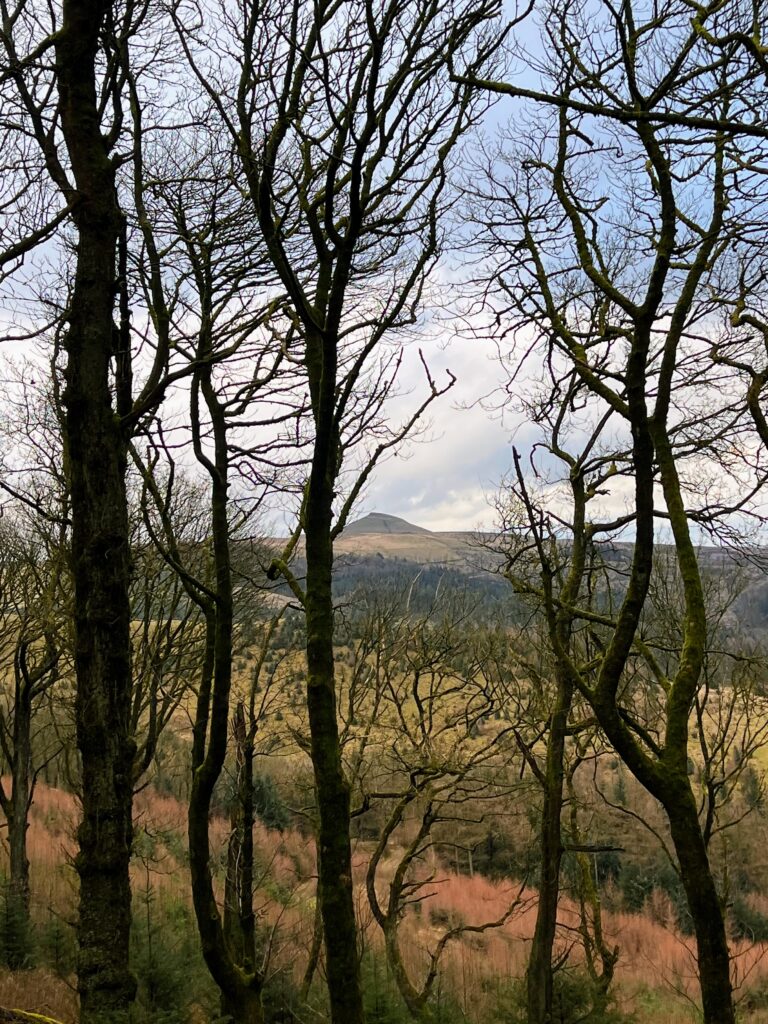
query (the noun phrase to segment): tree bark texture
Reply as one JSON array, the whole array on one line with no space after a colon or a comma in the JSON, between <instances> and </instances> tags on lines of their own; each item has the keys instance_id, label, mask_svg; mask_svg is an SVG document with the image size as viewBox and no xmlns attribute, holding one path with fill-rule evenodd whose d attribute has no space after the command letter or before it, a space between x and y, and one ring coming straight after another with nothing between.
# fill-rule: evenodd
<instances>
[{"instance_id":1,"label":"tree bark texture","mask_svg":"<svg viewBox=\"0 0 768 1024\"><path fill-rule=\"evenodd\" d=\"M211 420L215 449L214 463L207 463L211 479L211 529L215 578L215 599L205 602L206 648L193 734L192 783L188 813L188 828L192 895L203 955L212 977L221 991L221 1006L236 1024L261 1024L263 1017L261 998L263 979L249 958L240 958L228 942L218 905L212 877L209 826L213 793L224 766L227 750L230 696L232 679L233 595L228 512L228 453L225 414L211 383L211 370L209 365L194 379L193 388L202 392ZM252 881L248 879L249 897L252 902ZM199 415L193 415L199 430Z\"/></svg>"},{"instance_id":2,"label":"tree bark texture","mask_svg":"<svg viewBox=\"0 0 768 1024\"><path fill-rule=\"evenodd\" d=\"M528 1024L548 1024L551 1018L553 995L553 972L552 963L558 911L562 854L561 813L563 802L565 736L572 698L572 688L567 681L559 680L557 703L551 718L544 776L544 798L540 824L541 864L538 882L538 900L536 921L526 976Z\"/></svg>"},{"instance_id":3,"label":"tree bark texture","mask_svg":"<svg viewBox=\"0 0 768 1024\"><path fill-rule=\"evenodd\" d=\"M253 746L252 735L247 731L243 703L239 702L235 710L232 727L235 744L236 768L236 792L230 821L231 829L227 852L227 874L226 878L223 923L225 941L235 963L240 965L246 973L253 973L256 961L255 917L253 908L254 866L253 826L254 822ZM221 1005L223 1014L229 1015L235 1020L261 1020L255 1016L243 1018L237 1016L241 1011L226 993L222 993ZM260 993L256 992L259 1002L259 1013L261 1013Z\"/></svg>"},{"instance_id":4,"label":"tree bark texture","mask_svg":"<svg viewBox=\"0 0 768 1024\"><path fill-rule=\"evenodd\" d=\"M306 555L307 699L311 738L311 749L319 817L318 852L318 898L320 902L325 939L327 979L333 1024L357 1024L363 1020L352 876L350 833L350 791L343 769L338 727L333 643L334 621L332 590L333 546L331 536L333 487L330 466L333 457L328 450L336 450L332 440L318 429L305 518Z\"/></svg>"},{"instance_id":5,"label":"tree bark texture","mask_svg":"<svg viewBox=\"0 0 768 1024\"><path fill-rule=\"evenodd\" d=\"M11 765L11 781L12 791L4 809L6 814L9 850L9 883L6 895L6 951L8 965L12 971L22 969L27 961L30 920L30 884L27 848L28 815L32 784L31 771L32 753L31 736L32 714L32 688L17 669L15 691L13 729L13 757Z\"/></svg>"},{"instance_id":6,"label":"tree bark texture","mask_svg":"<svg viewBox=\"0 0 768 1024\"><path fill-rule=\"evenodd\" d=\"M696 937L704 1020L709 1024L735 1024L729 953L722 904L714 882L702 833L695 800L687 777L673 788L664 804L669 816L672 837Z\"/></svg>"},{"instance_id":7,"label":"tree bark texture","mask_svg":"<svg viewBox=\"0 0 768 1024\"><path fill-rule=\"evenodd\" d=\"M82 1024L117 1024L127 1021L136 983L128 967L131 908L129 869L132 835L132 775L134 744L130 729L131 666L129 593L130 562L126 488L126 440L112 401L109 366L113 353L113 318L116 248L122 220L115 189L115 169L100 129L96 87L97 50L107 5L93 0L64 0L62 27L56 38L56 57L63 132L69 154L76 191L73 218L77 231L76 266L66 333L65 445L72 514L72 561L74 592L77 744L82 758L82 815L75 863L80 882L77 972Z\"/></svg>"}]
</instances>

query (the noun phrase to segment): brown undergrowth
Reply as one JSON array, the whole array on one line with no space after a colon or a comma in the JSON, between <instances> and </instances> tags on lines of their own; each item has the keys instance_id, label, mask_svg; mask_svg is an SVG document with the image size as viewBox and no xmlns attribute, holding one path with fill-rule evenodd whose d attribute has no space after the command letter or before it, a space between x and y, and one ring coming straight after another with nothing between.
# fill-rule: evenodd
<instances>
[{"instance_id":1,"label":"brown undergrowth","mask_svg":"<svg viewBox=\"0 0 768 1024\"><path fill-rule=\"evenodd\" d=\"M487 922L501 917L514 898L520 900L517 910L502 927L460 938L446 947L442 982L470 1020L481 1020L492 1010L498 983L523 976L535 918L535 892L507 882L494 882L477 873L471 878L436 866L428 887L429 897L406 914L401 928L404 960L416 971L425 969L429 953L446 927ZM680 933L668 897L655 889L641 914L604 912L604 925L608 941L621 949L616 978L618 1001L627 1010L648 1003L649 1009L637 1019L651 1021L659 1013L657 999L663 1000L665 1018L672 1024L688 1022L698 993L693 940ZM311 939L314 904L315 860L313 842L295 830L276 832L257 824L255 834L258 869L256 898L263 942L270 947L272 966L290 970L298 982L303 974ZM36 922L52 915L71 923L75 901L75 879L71 864L78 807L72 794L39 784L30 816L29 843ZM164 901L189 901L189 886L185 861L186 810L182 803L146 787L136 798L136 853L132 871L135 898L150 889L161 913ZM0 1003L54 1016L64 1024L75 1024L77 1001L72 981L41 968L14 974L0 971ZM751 1023L763 1021L760 993L768 991L768 946L735 939L732 944L735 984ZM582 962L576 935L577 907L567 899L561 900L559 950L574 967ZM380 937L367 909L362 883L368 855L364 844L358 844L354 867L359 881L358 908L365 943L374 951L381 950ZM211 827L212 854L223 867L228 823L217 817ZM378 882L386 888L394 855L382 863Z\"/></svg>"}]
</instances>

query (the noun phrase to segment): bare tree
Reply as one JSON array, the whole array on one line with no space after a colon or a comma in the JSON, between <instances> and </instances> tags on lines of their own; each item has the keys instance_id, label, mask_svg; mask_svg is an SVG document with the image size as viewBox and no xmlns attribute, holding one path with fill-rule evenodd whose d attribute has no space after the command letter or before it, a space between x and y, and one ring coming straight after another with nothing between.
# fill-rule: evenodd
<instances>
[{"instance_id":1,"label":"bare tree","mask_svg":"<svg viewBox=\"0 0 768 1024\"><path fill-rule=\"evenodd\" d=\"M131 632L133 652L133 683L131 699L131 728L136 744L133 772L135 786L145 785L163 730L170 725L179 707L190 696L192 680L198 675L203 649L203 627L200 609L191 601L179 577L167 564L144 531L133 527L132 546L134 573L131 590L133 613Z\"/></svg>"},{"instance_id":2,"label":"bare tree","mask_svg":"<svg viewBox=\"0 0 768 1024\"><path fill-rule=\"evenodd\" d=\"M285 653L268 665L267 658L285 610L284 606L265 621L255 651L255 661L247 690L237 702L232 718L231 730L234 742L233 798L231 816L231 831L227 846L227 869L224 900L223 928L227 943L237 960L248 971L258 967L266 975L271 949L260 948L257 936L257 918L254 908L254 894L256 882L253 834L256 806L256 758L274 752L281 740L274 730L274 716L286 703L284 674L282 670Z\"/></svg>"},{"instance_id":3,"label":"bare tree","mask_svg":"<svg viewBox=\"0 0 768 1024\"><path fill-rule=\"evenodd\" d=\"M211 861L209 822L214 792L224 771L229 741L233 691L233 659L239 643L237 608L244 620L257 614L254 598L265 579L256 580L246 555L250 544L247 531L279 471L288 490L292 471L290 450L300 460L301 446L296 425L302 415L302 401L292 396L296 375L269 326L281 296L264 270L260 244L251 238L244 220L242 195L225 172L225 155L202 123L191 145L163 152L150 196L155 219L142 227L147 259L137 267L153 315L163 321L169 345L184 355L189 379L189 427L180 432L171 415L146 428L146 455L133 448L134 461L142 477L145 527L188 600L199 611L202 653L196 676L192 752L192 779L188 819L192 894L205 962L221 992L222 1010L239 1023L262 1020L261 995L265 973L255 945L253 901L253 750L261 707L254 690L246 708L238 702L232 715L240 799L231 850L239 868L228 880L223 915L218 904ZM199 489L186 487L176 449L190 446L204 481Z\"/></svg>"},{"instance_id":4,"label":"bare tree","mask_svg":"<svg viewBox=\"0 0 768 1024\"><path fill-rule=\"evenodd\" d=\"M510 749L514 750L513 725L493 720L509 693L488 668L503 641L473 622L468 601L438 600L428 614L416 616L405 610L392 621L379 617L373 653L365 659L369 671L365 686L368 708L357 713L359 740L352 745L356 774L364 796L363 808L372 809L381 822L366 873L366 889L373 916L383 932L387 961L400 993L413 1019L422 1022L434 1020L434 996L444 952L451 942L504 925L521 905L522 889L511 895L508 909L495 921L457 922L446 928L428 952L426 970L420 973L402 952L401 925L409 909L427 907L430 896L438 890L442 847L454 845L459 827L479 827L505 793L520 786L512 777ZM379 877L386 859L388 880L385 888ZM364 745L372 747L363 758Z\"/></svg>"},{"instance_id":5,"label":"bare tree","mask_svg":"<svg viewBox=\"0 0 768 1024\"><path fill-rule=\"evenodd\" d=\"M533 665L530 652L522 652L520 658L534 697L533 722L518 721L515 735L527 763L540 786L543 798L540 823L541 866L538 881L537 915L526 978L528 1018L533 1022L546 1022L553 1012L554 949L558 919L561 865L566 846L563 831L564 788L568 775L568 747L580 733L590 730L595 718L585 710L572 664L590 664L600 649L590 631L590 614L612 594L599 548L601 533L608 528L595 513L605 481L615 473L616 452L604 448L611 420L611 410L577 435L580 443L574 452L569 411L588 407L588 390L576 373L566 367L561 376L554 372L550 390L542 386L524 403L527 414L541 429L540 450L543 458L561 462L563 469L561 511L544 511L544 487L535 500L529 493L519 454L514 452L514 471L507 494L502 500L499 546L504 557L503 572L530 607L532 619L541 619L542 642L548 655Z\"/></svg>"},{"instance_id":6,"label":"bare tree","mask_svg":"<svg viewBox=\"0 0 768 1024\"><path fill-rule=\"evenodd\" d=\"M0 81L10 118L3 125L8 154L22 154L21 170L14 180L28 179L26 185L9 187L2 213L11 225L7 287L16 289L33 316L7 335L17 337L38 331L41 319L51 324L54 341L53 367L63 361L63 390L54 369L54 385L62 412L63 464L68 487L71 529L70 556L74 587L77 740L82 763L82 817L76 866L80 879L78 980L83 1021L124 1020L136 989L129 967L131 812L135 750L131 710L130 561L126 475L128 443L138 424L159 402L168 383L171 354L161 324L146 338L142 356L143 385L136 388L128 283L129 231L123 209L140 198L140 188L124 189L121 168L130 165L134 183L141 180L142 141L127 121L126 110L139 96L131 66L131 45L142 30L141 74L151 75L151 51L163 48L147 4L65 3L61 12L27 1L2 7ZM33 242L46 240L62 271L53 286L35 288L22 263Z\"/></svg>"},{"instance_id":7,"label":"bare tree","mask_svg":"<svg viewBox=\"0 0 768 1024\"><path fill-rule=\"evenodd\" d=\"M43 741L37 712L60 675L65 675L70 645L64 618L68 608L68 574L64 563L65 551L35 531L35 523L26 528L11 519L11 510L5 507L6 523L4 528L0 569L0 630L3 642L3 669L8 683L0 708L0 746L10 778L9 788L0 783L0 800L7 826L10 876L6 896L6 912L11 934L6 936L8 964L13 970L29 965L30 889L27 838L29 815L38 776L56 752L56 745Z\"/></svg>"},{"instance_id":8,"label":"bare tree","mask_svg":"<svg viewBox=\"0 0 768 1024\"><path fill-rule=\"evenodd\" d=\"M222 1010L239 1023L262 1021L261 992L264 976L248 944L233 942L233 928L226 934L214 887L209 826L214 789L223 772L227 752L235 629L234 590L232 579L232 529L228 499L229 454L224 404L207 379L205 390L206 407L211 414L216 450L215 462L209 462L198 447L200 457L213 478L208 497L211 507L201 525L200 507L194 508L194 534L185 538L174 510L181 501L177 485L162 484L158 472L159 452L143 470L145 490L144 501L147 526L167 563L179 576L188 597L201 611L204 648L196 685L192 748L192 781L188 817L192 893L204 959L222 995ZM206 425L198 413L192 423L200 441ZM193 381L193 389L202 388L199 380ZM168 481L175 481L174 469Z\"/></svg>"},{"instance_id":9,"label":"bare tree","mask_svg":"<svg viewBox=\"0 0 768 1024\"><path fill-rule=\"evenodd\" d=\"M480 111L468 89L449 85L446 66L449 55L480 68L497 47L497 39L482 40L482 29L496 12L495 3L435 5L389 3L380 8L366 2L310 4L298 0L288 5L242 6L234 17L222 8L218 24L192 3L175 8L176 25L189 59L230 140L269 259L289 299L281 327L286 352L302 366L311 405L312 452L304 499L293 539L272 575L286 575L307 616L307 698L319 817L319 898L324 924L327 976L334 1023L356 1024L362 1017L349 839L350 799L341 759L336 708L331 580L334 541L375 464L404 438L421 409L403 426L386 428L380 415L401 357L385 346L387 337L416 322L427 277L441 246L440 216L446 206L446 180L453 148ZM345 500L337 500L353 448L365 435L375 438L357 477L348 483ZM303 533L306 547L306 583L303 588L291 576L287 561ZM426 405L443 390L428 377Z\"/></svg>"},{"instance_id":10,"label":"bare tree","mask_svg":"<svg viewBox=\"0 0 768 1024\"><path fill-rule=\"evenodd\" d=\"M727 496L724 455L743 428L742 413L732 395L710 386L707 337L719 289L727 288L734 244L755 214L733 188L740 171L732 134L756 77L739 74L737 56L725 75L723 60L681 8L669 5L660 23L625 5L620 13L604 8L586 33L587 10L554 5L549 19L551 48L539 72L552 83L554 113L535 115L541 142L517 146L516 170L505 177L493 168L495 208L483 222L495 245L509 256L498 277L501 319L519 326L526 319L545 358L568 363L599 404L596 417L609 413L622 422L632 486L631 507L615 523L633 522L634 544L622 597L593 665L582 668L559 643L555 650L628 767L665 808L696 933L705 1021L733 1022L729 957L723 914L687 769L689 726L705 660L708 625L692 522L711 524L718 513L745 508L764 476L758 464L747 489ZM665 727L658 740L642 727L624 701L623 686L650 587L656 523L667 522L682 585L684 627L677 656L668 673L651 664L662 692ZM707 452L717 461L721 489L712 502L700 485L707 475ZM709 127L702 134L689 119L692 101ZM576 56L585 35L596 42L580 61Z\"/></svg>"}]
</instances>

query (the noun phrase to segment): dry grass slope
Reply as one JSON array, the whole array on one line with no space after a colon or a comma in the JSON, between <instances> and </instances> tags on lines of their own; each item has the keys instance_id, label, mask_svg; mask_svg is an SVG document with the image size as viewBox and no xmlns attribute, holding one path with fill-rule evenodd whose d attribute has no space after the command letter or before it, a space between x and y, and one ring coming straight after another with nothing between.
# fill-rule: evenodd
<instances>
[{"instance_id":1,"label":"dry grass slope","mask_svg":"<svg viewBox=\"0 0 768 1024\"><path fill-rule=\"evenodd\" d=\"M623 1008L634 1011L637 1024L687 1024L696 1018L697 979L692 944L674 925L674 913L667 897L655 890L642 914L604 913L607 938L620 946L616 993ZM279 931L280 939L275 945L275 960L295 973L297 980L302 976L311 939L314 899L315 856L312 842L295 831L278 833L259 825L254 833L261 870L256 905L261 921ZM471 1021L493 1009L494 983L523 976L535 919L535 891L526 890L518 912L502 927L452 943L445 952L443 983ZM404 956L412 968L426 967L428 955L447 925L480 923L500 918L518 891L517 885L440 870L430 887L433 897L405 916L402 932ZM69 794L39 784L31 814L30 845L37 910L41 917L52 910L67 919L74 904L74 876L67 862L72 853L77 804ZM162 908L164 898L188 900L188 879L182 856L187 813L182 803L146 788L136 800L137 828L153 838L151 855L134 859L133 886L136 895L150 884ZM0 970L0 1006L28 1008L25 1012L0 1010L0 1023L77 1024L77 1002L71 979L61 979L44 969L15 973ZM768 992L768 943L732 942L734 980L748 1024L765 1024L768 1014L758 993ZM354 866L366 944L380 951L381 937L367 915L363 881L370 849L363 842L357 847ZM570 948L569 963L579 965L579 952L573 941L576 907L564 898L560 911L560 951ZM214 857L222 853L229 828L225 820L212 822ZM397 858L391 857L382 866L379 883L386 889Z\"/></svg>"}]
</instances>

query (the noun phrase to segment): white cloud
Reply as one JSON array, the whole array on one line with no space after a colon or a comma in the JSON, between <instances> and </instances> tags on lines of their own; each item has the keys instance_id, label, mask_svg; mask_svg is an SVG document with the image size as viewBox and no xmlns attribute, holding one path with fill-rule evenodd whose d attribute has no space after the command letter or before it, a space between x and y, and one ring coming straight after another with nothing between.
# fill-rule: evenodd
<instances>
[{"instance_id":1,"label":"white cloud","mask_svg":"<svg viewBox=\"0 0 768 1024\"><path fill-rule=\"evenodd\" d=\"M443 347L435 340L423 347L433 375L439 384L447 367L457 376L457 383L449 393L431 407L429 414L430 426L424 437L378 468L356 513L361 515L373 510L399 516L432 530L468 530L493 527L495 513L488 498L497 488L511 461L511 429L520 422L507 414L504 420L480 401L500 387L505 377L492 344L481 340L456 337ZM398 402L401 415L418 400L418 389L422 385L416 360L412 360L407 372L408 383L413 383L414 393Z\"/></svg>"}]
</instances>

